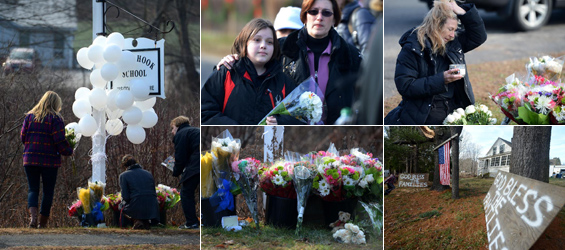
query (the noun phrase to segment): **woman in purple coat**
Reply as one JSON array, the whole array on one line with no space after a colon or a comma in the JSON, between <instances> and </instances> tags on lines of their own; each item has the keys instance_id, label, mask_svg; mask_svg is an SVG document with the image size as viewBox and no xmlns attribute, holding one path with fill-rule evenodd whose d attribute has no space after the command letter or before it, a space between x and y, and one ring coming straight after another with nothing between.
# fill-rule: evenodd
<instances>
[{"instance_id":1,"label":"woman in purple coat","mask_svg":"<svg viewBox=\"0 0 565 250\"><path fill-rule=\"evenodd\" d=\"M58 169L61 165L61 155L69 156L73 154L73 150L65 138L65 131L63 119L60 113L62 106L62 101L58 94L52 91L47 91L40 100L26 115L21 131L21 140L24 145L23 164L28 182L28 208L30 215L30 221L29 228L38 228L38 200L40 185L40 177L43 181L43 195L41 207L39 214L39 228L44 228L47 224L52 204Z\"/></svg>"}]
</instances>

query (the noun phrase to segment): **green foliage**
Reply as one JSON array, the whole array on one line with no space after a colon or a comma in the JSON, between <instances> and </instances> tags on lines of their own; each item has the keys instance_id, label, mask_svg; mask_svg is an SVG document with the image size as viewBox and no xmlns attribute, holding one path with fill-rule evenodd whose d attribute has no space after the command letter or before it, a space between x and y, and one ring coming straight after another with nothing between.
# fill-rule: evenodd
<instances>
[{"instance_id":1,"label":"green foliage","mask_svg":"<svg viewBox=\"0 0 565 250\"><path fill-rule=\"evenodd\" d=\"M420 131L418 127L412 127L402 126L400 127L390 126L385 128L384 148L386 149L384 153L384 166L392 171L403 172L405 171L407 161L414 157L415 147L417 147L418 152L418 171L428 173L433 172L434 164L434 159L433 142L429 141ZM398 142L405 142L401 144Z\"/></svg>"},{"instance_id":2,"label":"green foliage","mask_svg":"<svg viewBox=\"0 0 565 250\"><path fill-rule=\"evenodd\" d=\"M437 209L434 209L434 210L426 212L423 213L418 216L421 218L431 218L435 216L439 217L441 215L441 211L440 213Z\"/></svg>"}]
</instances>

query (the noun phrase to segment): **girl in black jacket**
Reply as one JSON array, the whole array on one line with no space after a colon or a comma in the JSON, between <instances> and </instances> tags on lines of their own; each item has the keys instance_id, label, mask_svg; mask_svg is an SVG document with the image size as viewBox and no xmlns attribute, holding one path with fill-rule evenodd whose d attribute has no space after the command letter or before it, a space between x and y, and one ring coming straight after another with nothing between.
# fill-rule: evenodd
<instances>
[{"instance_id":1,"label":"girl in black jacket","mask_svg":"<svg viewBox=\"0 0 565 250\"><path fill-rule=\"evenodd\" d=\"M449 64L465 64L464 53L474 49L486 41L487 36L484 24L473 4L464 4L460 6L453 0L434 1L434 6L428 13L421 25L406 32L401 38L399 43L403 47L397 58L395 77L396 88L403 98L399 106L390 112L385 119L385 125L405 124L420 125L440 125L447 115L457 108L464 108L475 102L471 84L467 74L458 74L458 69L449 69ZM465 30L456 33L459 19Z\"/></svg>"},{"instance_id":2,"label":"girl in black jacket","mask_svg":"<svg viewBox=\"0 0 565 250\"><path fill-rule=\"evenodd\" d=\"M271 23L263 19L254 19L247 24L235 39L232 49L232 53L238 53L242 58L229 70L223 66L207 80L202 90L202 124L213 125L256 125L289 93L296 87L294 81L283 73L281 65L279 61L280 53L279 43L275 37L276 33ZM304 124L292 117L287 115L276 115L267 118L267 125L288 124Z\"/></svg>"}]
</instances>

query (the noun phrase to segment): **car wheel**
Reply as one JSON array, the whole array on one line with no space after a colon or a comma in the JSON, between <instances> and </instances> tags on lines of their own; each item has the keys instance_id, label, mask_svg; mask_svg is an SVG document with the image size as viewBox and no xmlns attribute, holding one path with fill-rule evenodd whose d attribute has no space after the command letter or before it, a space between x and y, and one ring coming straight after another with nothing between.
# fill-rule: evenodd
<instances>
[{"instance_id":1,"label":"car wheel","mask_svg":"<svg viewBox=\"0 0 565 250\"><path fill-rule=\"evenodd\" d=\"M517 29L522 31L526 31L538 29L547 23L551 14L552 8L552 0L516 0L514 4L513 12L513 16L512 16L514 24Z\"/></svg>"}]
</instances>

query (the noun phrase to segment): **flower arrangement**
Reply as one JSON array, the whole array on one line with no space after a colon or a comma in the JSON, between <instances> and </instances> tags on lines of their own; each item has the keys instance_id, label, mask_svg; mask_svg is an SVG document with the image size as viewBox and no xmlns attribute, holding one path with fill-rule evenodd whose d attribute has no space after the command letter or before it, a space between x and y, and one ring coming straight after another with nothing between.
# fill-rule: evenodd
<instances>
[{"instance_id":1,"label":"flower arrangement","mask_svg":"<svg viewBox=\"0 0 565 250\"><path fill-rule=\"evenodd\" d=\"M346 223L344 227L346 227L344 229L340 229L336 231L333 235L334 239L341 243L365 244L366 244L366 241L364 233L358 226L351 223Z\"/></svg>"},{"instance_id":2,"label":"flower arrangement","mask_svg":"<svg viewBox=\"0 0 565 250\"><path fill-rule=\"evenodd\" d=\"M257 191L259 184L259 170L261 167L261 162L253 158L245 158L245 159L233 162L232 165L232 169L235 179L241 188L244 197L249 210L252 215L254 220L257 227L259 226L257 203Z\"/></svg>"},{"instance_id":3,"label":"flower arrangement","mask_svg":"<svg viewBox=\"0 0 565 250\"><path fill-rule=\"evenodd\" d=\"M258 125L266 125L266 118L275 115L290 115L301 121L312 125L317 123L321 120L323 112L323 103L321 98L316 93L309 91L312 86L317 86L317 84L312 77L311 77L299 85L290 93L272 110L260 121Z\"/></svg>"},{"instance_id":4,"label":"flower arrangement","mask_svg":"<svg viewBox=\"0 0 565 250\"><path fill-rule=\"evenodd\" d=\"M443 122L444 125L491 125L496 123L496 118L492 118L492 113L485 104L476 105L468 105L465 109L459 108L452 113L447 116Z\"/></svg>"},{"instance_id":5,"label":"flower arrangement","mask_svg":"<svg viewBox=\"0 0 565 250\"><path fill-rule=\"evenodd\" d=\"M528 64L526 64L526 68L528 72L536 76L541 76L549 80L554 81L558 80L562 71L564 61L564 57L555 58L550 56L545 55L539 58L537 57L530 57L530 60Z\"/></svg>"},{"instance_id":6,"label":"flower arrangement","mask_svg":"<svg viewBox=\"0 0 565 250\"><path fill-rule=\"evenodd\" d=\"M176 189L162 184L158 184L156 188L157 199L158 201L160 210L165 210L170 209L175 206L179 200L180 202L180 194Z\"/></svg>"},{"instance_id":7,"label":"flower arrangement","mask_svg":"<svg viewBox=\"0 0 565 250\"><path fill-rule=\"evenodd\" d=\"M216 190L214 183L212 171L212 155L210 152L207 152L203 155L201 155L201 190L201 194L202 198L207 198L211 197Z\"/></svg>"},{"instance_id":8,"label":"flower arrangement","mask_svg":"<svg viewBox=\"0 0 565 250\"><path fill-rule=\"evenodd\" d=\"M317 166L317 173L313 180L313 187L315 192L321 196L323 200L330 201L341 201L346 198L342 187L342 181L343 181L339 158L324 157L322 163Z\"/></svg>"},{"instance_id":9,"label":"flower arrangement","mask_svg":"<svg viewBox=\"0 0 565 250\"><path fill-rule=\"evenodd\" d=\"M122 200L121 193L119 192L115 194L109 194L106 196L108 200L109 206L112 210L116 211L120 211L119 206L121 204Z\"/></svg>"},{"instance_id":10,"label":"flower arrangement","mask_svg":"<svg viewBox=\"0 0 565 250\"><path fill-rule=\"evenodd\" d=\"M300 161L294 163L293 175L291 175L297 196L297 211L298 209L297 224L295 234L297 235L301 234L304 212L307 202L309 196L312 188L314 176L316 175L316 166L308 161Z\"/></svg>"},{"instance_id":11,"label":"flower arrangement","mask_svg":"<svg viewBox=\"0 0 565 250\"><path fill-rule=\"evenodd\" d=\"M65 131L65 138L68 142L70 144L71 148L76 149L80 140L81 136L80 134L77 135L74 128L67 128L66 126Z\"/></svg>"},{"instance_id":12,"label":"flower arrangement","mask_svg":"<svg viewBox=\"0 0 565 250\"><path fill-rule=\"evenodd\" d=\"M69 207L68 214L70 217L75 216L79 217L83 215L81 214L84 214L84 210L82 204L83 203L79 200L77 200Z\"/></svg>"},{"instance_id":13,"label":"flower arrangement","mask_svg":"<svg viewBox=\"0 0 565 250\"><path fill-rule=\"evenodd\" d=\"M264 167L259 170L260 180L260 186L262 190L266 193L270 195L286 198L295 199L296 195L293 184L291 175L293 174L294 164L291 162L283 161L279 161L268 167Z\"/></svg>"}]
</instances>

